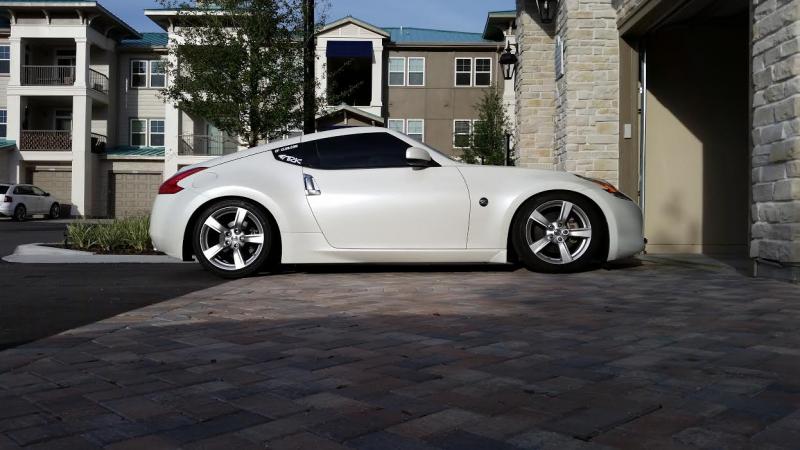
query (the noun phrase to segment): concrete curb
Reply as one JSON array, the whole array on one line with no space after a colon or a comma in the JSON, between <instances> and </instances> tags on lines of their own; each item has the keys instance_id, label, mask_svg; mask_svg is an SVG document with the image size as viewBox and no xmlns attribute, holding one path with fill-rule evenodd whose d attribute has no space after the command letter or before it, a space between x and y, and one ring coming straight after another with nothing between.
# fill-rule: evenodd
<instances>
[{"instance_id":1,"label":"concrete curb","mask_svg":"<svg viewBox=\"0 0 800 450\"><path fill-rule=\"evenodd\" d=\"M97 254L89 252L50 247L40 243L20 245L16 248L13 254L2 258L4 262L13 263L44 264L93 264L124 263L147 264L145 263L172 264L182 262L166 255L111 255Z\"/></svg>"}]
</instances>

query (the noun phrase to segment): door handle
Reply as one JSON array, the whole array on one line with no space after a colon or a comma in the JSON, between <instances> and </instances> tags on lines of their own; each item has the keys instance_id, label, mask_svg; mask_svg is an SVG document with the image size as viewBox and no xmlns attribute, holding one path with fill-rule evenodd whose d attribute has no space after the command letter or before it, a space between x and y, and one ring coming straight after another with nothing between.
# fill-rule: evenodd
<instances>
[{"instance_id":1,"label":"door handle","mask_svg":"<svg viewBox=\"0 0 800 450\"><path fill-rule=\"evenodd\" d=\"M316 184L314 177L308 174L304 174L304 184L307 196L312 196L321 195L321 191Z\"/></svg>"}]
</instances>

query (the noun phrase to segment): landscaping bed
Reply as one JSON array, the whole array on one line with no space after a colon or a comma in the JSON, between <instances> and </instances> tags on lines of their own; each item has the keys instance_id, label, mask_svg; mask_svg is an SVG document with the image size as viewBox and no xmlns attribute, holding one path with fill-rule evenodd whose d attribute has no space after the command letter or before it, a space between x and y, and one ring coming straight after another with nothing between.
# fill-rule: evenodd
<instances>
[{"instance_id":1,"label":"landscaping bed","mask_svg":"<svg viewBox=\"0 0 800 450\"><path fill-rule=\"evenodd\" d=\"M149 217L138 217L136 218L116 219L109 222L102 222L80 221L68 225L65 234L65 240L63 245L51 244L52 247L91 252L96 254L113 255L161 255L162 253L155 251L149 236Z\"/></svg>"}]
</instances>

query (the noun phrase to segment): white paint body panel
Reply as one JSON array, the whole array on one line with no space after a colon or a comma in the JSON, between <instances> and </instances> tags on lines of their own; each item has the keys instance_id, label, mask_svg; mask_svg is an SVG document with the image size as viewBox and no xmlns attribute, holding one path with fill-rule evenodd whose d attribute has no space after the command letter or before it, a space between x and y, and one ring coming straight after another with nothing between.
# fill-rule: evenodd
<instances>
[{"instance_id":1,"label":"white paint body panel","mask_svg":"<svg viewBox=\"0 0 800 450\"><path fill-rule=\"evenodd\" d=\"M470 207L466 185L458 169L454 167L434 167L423 170L415 170L409 167L360 170L326 170L304 169L304 173L314 177L321 193L307 198L319 226L331 247L342 249L466 249Z\"/></svg>"},{"instance_id":2,"label":"white paint body panel","mask_svg":"<svg viewBox=\"0 0 800 450\"><path fill-rule=\"evenodd\" d=\"M640 252L644 249L641 211L635 203L607 193L593 183L567 173L517 168L466 165L455 162L429 148L432 158L442 166L416 170L409 168L339 170L309 169L277 161L272 153L273 149L299 143L299 137L206 161L197 165L209 168L179 182L184 190L176 194L157 196L151 219L151 236L157 249L177 258L186 256L185 239L193 215L215 199L237 197L251 200L263 206L274 218L280 231L282 263L506 263L509 228L516 211L526 200L539 193L556 190L569 191L583 195L597 204L607 221L609 248L607 260L624 258ZM419 144L403 135L380 128L352 128L307 135L303 139L310 140L347 134L381 132L390 133L414 146ZM303 173L314 176L320 195L306 196ZM484 197L490 201L486 207L480 207L479 200Z\"/></svg>"}]
</instances>

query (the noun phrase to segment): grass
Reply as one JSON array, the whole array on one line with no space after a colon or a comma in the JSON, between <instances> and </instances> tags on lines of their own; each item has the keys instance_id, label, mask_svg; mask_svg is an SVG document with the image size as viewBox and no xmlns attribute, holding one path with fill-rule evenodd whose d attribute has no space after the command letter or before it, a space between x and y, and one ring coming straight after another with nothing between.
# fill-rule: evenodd
<instances>
[{"instance_id":1,"label":"grass","mask_svg":"<svg viewBox=\"0 0 800 450\"><path fill-rule=\"evenodd\" d=\"M78 222L67 225L65 247L72 249L102 253L123 254L140 254L153 252L153 247L149 235L149 217L139 217L137 218L117 219L109 223Z\"/></svg>"}]
</instances>

